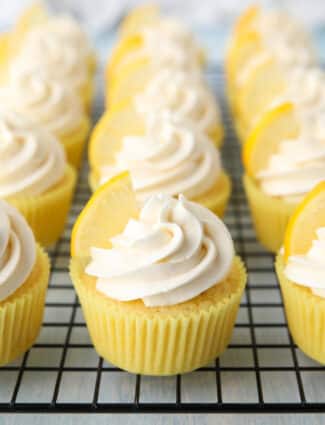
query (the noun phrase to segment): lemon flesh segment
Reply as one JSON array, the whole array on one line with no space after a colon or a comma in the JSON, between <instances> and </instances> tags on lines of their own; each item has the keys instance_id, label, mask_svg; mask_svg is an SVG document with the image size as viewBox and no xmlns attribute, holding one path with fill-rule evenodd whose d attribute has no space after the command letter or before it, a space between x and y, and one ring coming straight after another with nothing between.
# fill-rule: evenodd
<instances>
[{"instance_id":1,"label":"lemon flesh segment","mask_svg":"<svg viewBox=\"0 0 325 425\"><path fill-rule=\"evenodd\" d=\"M310 191L299 205L290 219L286 230L284 242L284 257L286 262L288 260L289 256L305 254L310 249L313 240L317 239L316 230L325 226L325 180L317 185Z\"/></svg>"},{"instance_id":2,"label":"lemon flesh segment","mask_svg":"<svg viewBox=\"0 0 325 425\"><path fill-rule=\"evenodd\" d=\"M90 199L79 216L72 230L71 243L71 257L89 257L91 247L106 248L110 248L110 238L117 234L122 232L129 220L138 216L138 210L135 195L132 189L130 177L128 172L124 172L111 179L97 190Z\"/></svg>"},{"instance_id":3,"label":"lemon flesh segment","mask_svg":"<svg viewBox=\"0 0 325 425\"><path fill-rule=\"evenodd\" d=\"M253 129L244 145L243 154L243 160L247 173L252 177L256 177L259 172L267 168L271 156L278 151L279 146L282 141L298 137L299 131L299 126L293 105L288 102L280 105L264 115Z\"/></svg>"},{"instance_id":4,"label":"lemon flesh segment","mask_svg":"<svg viewBox=\"0 0 325 425\"><path fill-rule=\"evenodd\" d=\"M89 142L89 161L92 168L97 168L114 163L116 154L122 147L124 137L132 135L133 136L141 136L145 134L145 124L137 114L133 104L132 100L127 100L118 106L106 111L94 129Z\"/></svg>"}]
</instances>

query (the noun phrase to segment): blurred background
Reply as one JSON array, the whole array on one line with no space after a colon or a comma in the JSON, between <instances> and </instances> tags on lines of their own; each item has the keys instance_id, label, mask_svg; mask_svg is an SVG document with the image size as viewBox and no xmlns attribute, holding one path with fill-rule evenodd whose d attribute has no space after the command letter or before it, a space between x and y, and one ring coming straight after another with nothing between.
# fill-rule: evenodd
<instances>
[{"instance_id":1,"label":"blurred background","mask_svg":"<svg viewBox=\"0 0 325 425\"><path fill-rule=\"evenodd\" d=\"M219 61L223 56L225 44L228 34L234 20L248 4L259 3L265 6L285 9L305 23L316 35L316 40L321 46L325 46L325 0L221 0L150 0L161 5L164 12L172 15L179 16L188 23L197 34L201 42L207 46L212 54L212 61ZM100 54L106 55L114 36L114 31L127 10L139 3L150 3L150 1L132 0L43 0L53 11L71 14L80 21L84 28L90 35ZM0 31L7 30L24 7L30 4L32 0L0 0ZM325 54L321 50L320 55L325 59Z\"/></svg>"},{"instance_id":2,"label":"blurred background","mask_svg":"<svg viewBox=\"0 0 325 425\"><path fill-rule=\"evenodd\" d=\"M166 11L181 16L191 23L196 26L212 24L218 24L224 26L228 26L240 11L253 1L247 0L158 0L157 3L160 3ZM81 20L93 34L97 34L114 26L116 22L127 9L139 3L144 3L138 0L47 0L46 3L56 10L70 12ZM322 26L325 22L325 0L264 0L252 2L270 6L286 8L292 13L305 20L307 25L316 26ZM28 0L0 0L0 29L6 28L13 21L20 10L31 2Z\"/></svg>"}]
</instances>

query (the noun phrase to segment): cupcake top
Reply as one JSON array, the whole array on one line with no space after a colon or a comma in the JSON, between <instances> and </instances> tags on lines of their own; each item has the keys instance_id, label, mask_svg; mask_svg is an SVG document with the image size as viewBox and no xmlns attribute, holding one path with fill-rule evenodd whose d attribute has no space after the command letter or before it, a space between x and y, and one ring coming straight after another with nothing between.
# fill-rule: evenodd
<instances>
[{"instance_id":1,"label":"cupcake top","mask_svg":"<svg viewBox=\"0 0 325 425\"><path fill-rule=\"evenodd\" d=\"M46 39L50 40L53 39L62 44L67 45L84 58L87 58L91 53L91 48L87 36L80 26L79 23L70 16L62 15L63 16L50 17L46 22L42 23L28 33L23 44L39 44L43 42L42 40Z\"/></svg>"},{"instance_id":2,"label":"cupcake top","mask_svg":"<svg viewBox=\"0 0 325 425\"><path fill-rule=\"evenodd\" d=\"M238 74L238 84L243 85L249 76L251 72L261 64L274 57L279 65L285 69L298 66L302 66L306 67L315 64L316 60L316 56L314 48L306 32L302 26L290 17L282 13L276 12L267 12L259 15L255 23L255 30L261 35L262 41L265 47L261 52L257 52L245 65Z\"/></svg>"},{"instance_id":3,"label":"cupcake top","mask_svg":"<svg viewBox=\"0 0 325 425\"><path fill-rule=\"evenodd\" d=\"M151 307L172 305L184 302L193 298L225 279L231 268L234 255L233 243L229 232L221 220L206 208L188 201L182 195L177 199L161 194L156 194L147 200L141 211L137 220L131 218L122 233L111 238L112 249L100 249L95 247L91 248L91 260L85 270L86 274L97 277L96 287L98 291L111 298L121 301L129 301L142 299L145 305Z\"/></svg>"},{"instance_id":4,"label":"cupcake top","mask_svg":"<svg viewBox=\"0 0 325 425\"><path fill-rule=\"evenodd\" d=\"M289 256L284 272L287 278L295 282L296 284L308 287L316 295L325 298L325 268L324 264L325 252L325 227L321 227L316 230L316 238L312 243L312 245L306 254Z\"/></svg>"},{"instance_id":5,"label":"cupcake top","mask_svg":"<svg viewBox=\"0 0 325 425\"><path fill-rule=\"evenodd\" d=\"M281 143L277 152L270 156L268 167L259 173L257 177L263 191L267 194L271 196L283 198L290 202L297 202L318 183L325 179L325 139L318 139L303 132L297 139L285 140Z\"/></svg>"},{"instance_id":6,"label":"cupcake top","mask_svg":"<svg viewBox=\"0 0 325 425\"><path fill-rule=\"evenodd\" d=\"M10 75L16 76L27 72L36 71L44 80L57 82L69 88L72 88L78 91L87 83L88 77L88 66L84 58L76 48L70 44L61 41L59 37L32 37L32 32L26 39L18 55L12 63L10 69Z\"/></svg>"},{"instance_id":7,"label":"cupcake top","mask_svg":"<svg viewBox=\"0 0 325 425\"><path fill-rule=\"evenodd\" d=\"M0 113L0 198L8 198L18 196L30 196L39 195L50 189L63 178L65 172L66 166L65 154L63 148L56 138L43 129L28 124L15 114L10 112L1 110Z\"/></svg>"},{"instance_id":8,"label":"cupcake top","mask_svg":"<svg viewBox=\"0 0 325 425\"><path fill-rule=\"evenodd\" d=\"M47 80L34 70L26 70L26 71L12 77L9 85L0 90L0 102L6 105L12 110L18 114L28 119L30 123L40 126L59 137L70 133L74 131L78 128L85 118L85 114L78 96L72 89L53 81Z\"/></svg>"},{"instance_id":9,"label":"cupcake top","mask_svg":"<svg viewBox=\"0 0 325 425\"><path fill-rule=\"evenodd\" d=\"M200 76L197 74L169 68L164 68L158 72L148 84L144 91L135 97L137 111L145 117L151 112L171 111L178 119L191 121L201 131L206 131L220 123L220 112L213 95Z\"/></svg>"},{"instance_id":10,"label":"cupcake top","mask_svg":"<svg viewBox=\"0 0 325 425\"><path fill-rule=\"evenodd\" d=\"M170 18L163 18L151 25L146 26L140 31L140 35L143 39L143 43L142 47L133 53L126 55L123 61L124 64L130 62L136 58L145 56L149 58L152 65L159 69L163 66L171 66L175 68L182 68L187 70L192 69L199 69L200 65L201 51L191 32L178 20Z\"/></svg>"},{"instance_id":11,"label":"cupcake top","mask_svg":"<svg viewBox=\"0 0 325 425\"><path fill-rule=\"evenodd\" d=\"M153 114L148 123L146 134L142 136L129 136L124 138L122 148L116 155L114 164L101 168L101 183L124 170L129 170L138 201L142 203L151 195L158 192L163 192L172 196L182 193L192 199L197 197L209 191L215 184L221 172L221 164L220 155L210 139L203 133L194 128L188 122L180 122L168 113L163 114Z\"/></svg>"},{"instance_id":12,"label":"cupcake top","mask_svg":"<svg viewBox=\"0 0 325 425\"><path fill-rule=\"evenodd\" d=\"M4 201L0 200L0 302L4 301L12 294L26 281L32 270L36 260L36 249L35 240L32 232L26 221L17 210Z\"/></svg>"}]
</instances>

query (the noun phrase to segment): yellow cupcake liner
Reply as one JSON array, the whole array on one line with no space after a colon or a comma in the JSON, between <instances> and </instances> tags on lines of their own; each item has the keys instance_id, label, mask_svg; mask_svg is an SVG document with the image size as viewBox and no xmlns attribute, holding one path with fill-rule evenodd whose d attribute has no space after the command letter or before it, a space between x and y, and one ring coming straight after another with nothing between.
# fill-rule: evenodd
<instances>
[{"instance_id":1,"label":"yellow cupcake liner","mask_svg":"<svg viewBox=\"0 0 325 425\"><path fill-rule=\"evenodd\" d=\"M208 136L218 148L222 147L224 139L224 129L222 125L218 123L214 125L214 127L209 130L208 130L207 134Z\"/></svg>"},{"instance_id":2,"label":"yellow cupcake liner","mask_svg":"<svg viewBox=\"0 0 325 425\"><path fill-rule=\"evenodd\" d=\"M85 112L89 115L91 115L92 108L94 96L94 83L93 79L89 75L88 81L80 88L79 92L80 98L84 107Z\"/></svg>"},{"instance_id":3,"label":"yellow cupcake liner","mask_svg":"<svg viewBox=\"0 0 325 425\"><path fill-rule=\"evenodd\" d=\"M272 197L267 195L261 190L253 179L247 175L244 175L243 182L257 236L257 238L265 248L274 253L278 251L282 245L285 231L289 218L293 213L297 205L294 203L289 203L281 199Z\"/></svg>"},{"instance_id":4,"label":"yellow cupcake liner","mask_svg":"<svg viewBox=\"0 0 325 425\"><path fill-rule=\"evenodd\" d=\"M26 219L33 231L36 239L42 246L48 246L56 242L64 231L67 216L69 211L76 182L76 171L68 164L66 172L62 180L54 187L43 194L36 196L19 196L5 199L18 209Z\"/></svg>"},{"instance_id":5,"label":"yellow cupcake liner","mask_svg":"<svg viewBox=\"0 0 325 425\"><path fill-rule=\"evenodd\" d=\"M119 302L106 297L95 289L95 279L84 274L85 261L75 258L71 260L70 267L71 277L78 294L91 338L96 350L105 360L127 371L149 375L170 375L192 371L214 360L225 350L230 341L241 298L246 282L246 271L240 258L236 257L228 277L222 282L192 300L173 306L157 308L146 308L141 300L129 302Z\"/></svg>"},{"instance_id":6,"label":"yellow cupcake liner","mask_svg":"<svg viewBox=\"0 0 325 425\"><path fill-rule=\"evenodd\" d=\"M77 169L79 169L81 165L84 150L85 146L88 136L90 128L90 121L87 116L82 122L79 127L75 131L63 136L59 137L60 141L64 147L66 154L67 161L73 166Z\"/></svg>"},{"instance_id":7,"label":"yellow cupcake liner","mask_svg":"<svg viewBox=\"0 0 325 425\"><path fill-rule=\"evenodd\" d=\"M37 257L35 265L30 275L24 284L13 294L7 299L0 303L0 367L9 363L27 351L34 343L39 333L43 317L46 292L49 278L49 272L50 268L48 255L37 245Z\"/></svg>"},{"instance_id":8,"label":"yellow cupcake liner","mask_svg":"<svg viewBox=\"0 0 325 425\"><path fill-rule=\"evenodd\" d=\"M213 188L203 195L192 200L204 206L209 209L213 212L218 216L222 218L224 215L231 195L232 185L230 177L223 171L222 171L220 176ZM99 178L98 174L96 170L92 170L89 174L88 179L88 183L93 193L99 186Z\"/></svg>"},{"instance_id":9,"label":"yellow cupcake liner","mask_svg":"<svg viewBox=\"0 0 325 425\"><path fill-rule=\"evenodd\" d=\"M284 260L283 255L279 254L276 260L276 271L280 284L284 302L287 320L292 337L299 348L308 356L320 363L325 365L325 299L313 294L309 288L298 285L286 278L284 271Z\"/></svg>"},{"instance_id":10,"label":"yellow cupcake liner","mask_svg":"<svg viewBox=\"0 0 325 425\"><path fill-rule=\"evenodd\" d=\"M232 186L230 177L223 171L220 176L214 187L207 193L192 200L204 206L209 209L217 215L222 218L228 205L229 199L231 194Z\"/></svg>"}]
</instances>

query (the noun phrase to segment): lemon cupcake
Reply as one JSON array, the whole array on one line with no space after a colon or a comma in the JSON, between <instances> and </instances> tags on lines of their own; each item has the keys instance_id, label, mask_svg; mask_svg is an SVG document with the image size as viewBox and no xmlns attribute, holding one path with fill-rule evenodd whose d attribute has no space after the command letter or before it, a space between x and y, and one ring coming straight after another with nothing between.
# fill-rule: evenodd
<instances>
[{"instance_id":1,"label":"lemon cupcake","mask_svg":"<svg viewBox=\"0 0 325 425\"><path fill-rule=\"evenodd\" d=\"M282 89L278 76L278 70L299 66L307 67L317 63L315 50L308 34L301 25L291 17L279 11L265 11L255 6L248 9L240 18L233 33L227 53L226 64L228 95L239 132L240 140L244 141L248 131L246 122L247 116L242 116L243 104L255 105L248 110L253 116L261 110L260 103L264 104L269 96L277 95ZM251 87L250 92L254 94L249 96L247 87Z\"/></svg>"},{"instance_id":2,"label":"lemon cupcake","mask_svg":"<svg viewBox=\"0 0 325 425\"><path fill-rule=\"evenodd\" d=\"M121 368L131 372L152 375L169 375L188 372L204 365L216 358L225 350L229 342L246 280L244 267L240 259L234 256L233 244L228 230L220 219L202 206L188 201L183 197L176 199L163 194L151 196L139 213L127 175L122 174L109 182L96 192L81 214L74 228L72 238L72 258L70 267L71 277L78 293L92 341L99 355Z\"/></svg>"},{"instance_id":3,"label":"lemon cupcake","mask_svg":"<svg viewBox=\"0 0 325 425\"><path fill-rule=\"evenodd\" d=\"M41 126L54 135L64 146L68 162L78 168L81 162L83 150L87 139L90 125L89 119L82 106L79 98L73 90L57 82L46 80L35 70L29 71L12 76L8 86L0 90L0 102L5 105L18 114L27 118L29 122L37 126Z\"/></svg>"},{"instance_id":4,"label":"lemon cupcake","mask_svg":"<svg viewBox=\"0 0 325 425\"><path fill-rule=\"evenodd\" d=\"M309 114L311 109L322 107L325 97L325 74L320 68L316 67L294 66L286 69L275 63L268 62L262 65L254 71L251 77L238 94L238 107L240 119L244 129L244 134L248 134L259 120L267 111L272 109L277 105L287 102L291 102L295 104L296 108L301 109L303 115Z\"/></svg>"},{"instance_id":5,"label":"lemon cupcake","mask_svg":"<svg viewBox=\"0 0 325 425\"><path fill-rule=\"evenodd\" d=\"M142 28L137 32L125 37L119 40L110 58L106 68L106 72L107 86L114 83L114 79L120 74L129 69L131 65L140 61L144 64L149 64L157 71L163 67L181 68L187 71L193 69L197 70L201 69L204 62L204 55L200 47L191 33L180 21L170 18L162 18L157 21Z\"/></svg>"},{"instance_id":6,"label":"lemon cupcake","mask_svg":"<svg viewBox=\"0 0 325 425\"><path fill-rule=\"evenodd\" d=\"M45 130L29 124L13 113L1 110L0 115L0 197L16 207L25 217L32 229L37 240L43 245L50 245L57 241L64 229L66 219L70 206L76 180L76 174L73 168L66 163L64 151L57 139Z\"/></svg>"},{"instance_id":7,"label":"lemon cupcake","mask_svg":"<svg viewBox=\"0 0 325 425\"><path fill-rule=\"evenodd\" d=\"M9 363L27 351L37 338L42 322L46 291L49 278L49 260L47 254L36 244L33 234L27 223L17 210L0 199L0 366Z\"/></svg>"},{"instance_id":8,"label":"lemon cupcake","mask_svg":"<svg viewBox=\"0 0 325 425\"><path fill-rule=\"evenodd\" d=\"M68 86L76 88L88 112L92 103L93 91L93 79L96 68L96 57L94 51L91 47L87 35L73 18L64 15L50 16L44 4L38 3L26 9L20 17L8 37L9 55L7 55L7 79L12 64L18 58L18 69L23 65L29 64L41 68L45 75L49 74L60 80L64 79Z\"/></svg>"},{"instance_id":9,"label":"lemon cupcake","mask_svg":"<svg viewBox=\"0 0 325 425\"><path fill-rule=\"evenodd\" d=\"M325 277L324 264L325 242L325 179L311 191L299 206L289 222L284 239L284 250L279 253L276 263L276 269L282 291L289 328L295 342L304 353L320 363L325 364Z\"/></svg>"},{"instance_id":10,"label":"lemon cupcake","mask_svg":"<svg viewBox=\"0 0 325 425\"><path fill-rule=\"evenodd\" d=\"M325 151L324 136L317 132L317 122L322 126L322 113L314 113L310 118L310 126L307 121L300 120L293 105L288 103L279 106L265 115L259 124L253 131L248 141L244 146L244 159L245 169L244 184L257 234L258 239L270 251L277 252L282 243L286 226L291 215L302 198L320 181L325 180Z\"/></svg>"},{"instance_id":11,"label":"lemon cupcake","mask_svg":"<svg viewBox=\"0 0 325 425\"><path fill-rule=\"evenodd\" d=\"M143 136L133 135L132 134L121 139L121 145L113 144L103 147L109 152L109 156L98 155L99 161L91 171L90 180L90 187L94 190L101 184L122 171L129 170L138 201L141 205L147 198L156 193L162 192L174 196L182 193L190 199L203 205L219 215L223 216L231 191L231 180L222 169L220 153L208 137L185 121L180 121L173 115L169 113L153 113ZM97 143L102 143L100 138ZM96 140L92 141L96 145Z\"/></svg>"},{"instance_id":12,"label":"lemon cupcake","mask_svg":"<svg viewBox=\"0 0 325 425\"><path fill-rule=\"evenodd\" d=\"M17 55L10 64L8 79L14 76L32 72L37 72L44 80L56 82L70 89L73 89L79 96L87 112L89 112L91 107L93 94L93 81L89 77L89 73L88 66L83 57L78 50L68 43L64 43L58 38L49 36L47 37L33 37L34 31L27 34L26 38L22 47Z\"/></svg>"},{"instance_id":13,"label":"lemon cupcake","mask_svg":"<svg viewBox=\"0 0 325 425\"><path fill-rule=\"evenodd\" d=\"M221 115L219 106L215 97L211 90L202 77L201 73L187 72L170 68L164 68L153 75L147 75L143 68L138 75L132 75L117 84L115 90L111 90L108 102L112 108L134 97L134 107L136 112L142 120L149 114L153 112L171 111L176 117L183 120L191 121L200 131L204 132L214 141L217 146L221 146L223 139L223 127L221 121Z\"/></svg>"}]
</instances>

